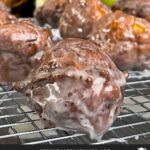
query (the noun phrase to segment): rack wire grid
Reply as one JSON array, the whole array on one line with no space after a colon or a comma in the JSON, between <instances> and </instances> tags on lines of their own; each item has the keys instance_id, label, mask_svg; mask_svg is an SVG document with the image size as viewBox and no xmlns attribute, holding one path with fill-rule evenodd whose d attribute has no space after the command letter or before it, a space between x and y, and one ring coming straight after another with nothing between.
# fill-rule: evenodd
<instances>
[{"instance_id":1,"label":"rack wire grid","mask_svg":"<svg viewBox=\"0 0 150 150\"><path fill-rule=\"evenodd\" d=\"M33 111L28 104L25 97L10 88L6 86L0 87L0 144L118 144L146 144L150 143L150 71L147 76L143 76L143 72L135 72L131 71L133 72L129 72L129 76L126 88L124 103L122 111L120 115L106 134L105 134L100 142L95 141L90 139L88 135L72 132L68 132L61 130L57 128L45 129L44 128L39 117L36 112Z\"/></svg>"}]
</instances>

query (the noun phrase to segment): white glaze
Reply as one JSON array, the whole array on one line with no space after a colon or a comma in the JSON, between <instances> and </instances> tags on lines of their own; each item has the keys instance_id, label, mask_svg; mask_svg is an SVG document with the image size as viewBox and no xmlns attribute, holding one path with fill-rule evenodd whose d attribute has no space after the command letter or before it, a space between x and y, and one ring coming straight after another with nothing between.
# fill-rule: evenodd
<instances>
[{"instance_id":1,"label":"white glaze","mask_svg":"<svg viewBox=\"0 0 150 150\"><path fill-rule=\"evenodd\" d=\"M105 80L104 78L99 77L97 78L93 81L93 83L92 88L94 92L95 95L99 95L103 87Z\"/></svg>"},{"instance_id":2,"label":"white glaze","mask_svg":"<svg viewBox=\"0 0 150 150\"><path fill-rule=\"evenodd\" d=\"M21 33L15 33L11 35L12 42L13 41L22 41L35 40L36 42L37 38L36 36L35 38L35 34L29 33L19 34Z\"/></svg>"}]
</instances>

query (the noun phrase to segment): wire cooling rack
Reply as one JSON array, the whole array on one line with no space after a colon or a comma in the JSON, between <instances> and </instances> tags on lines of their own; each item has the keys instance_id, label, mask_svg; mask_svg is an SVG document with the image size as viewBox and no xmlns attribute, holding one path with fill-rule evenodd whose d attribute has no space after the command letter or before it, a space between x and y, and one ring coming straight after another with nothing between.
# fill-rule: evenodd
<instances>
[{"instance_id":1,"label":"wire cooling rack","mask_svg":"<svg viewBox=\"0 0 150 150\"><path fill-rule=\"evenodd\" d=\"M129 77L128 82L126 87L125 98L123 107L122 111L120 115L109 130L104 136L100 142L94 141L89 138L88 135L72 132L68 132L58 129L59 128L44 129L39 117L28 105L25 97L13 90L9 87L4 86L0 88L0 144L118 144L150 144L150 72L135 72L131 71Z\"/></svg>"}]
</instances>

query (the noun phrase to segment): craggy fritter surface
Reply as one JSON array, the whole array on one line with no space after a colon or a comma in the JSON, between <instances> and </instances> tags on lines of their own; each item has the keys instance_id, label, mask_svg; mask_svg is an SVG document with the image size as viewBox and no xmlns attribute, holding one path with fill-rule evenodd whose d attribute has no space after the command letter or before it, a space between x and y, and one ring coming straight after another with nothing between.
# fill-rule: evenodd
<instances>
[{"instance_id":1,"label":"craggy fritter surface","mask_svg":"<svg viewBox=\"0 0 150 150\"><path fill-rule=\"evenodd\" d=\"M33 107L47 123L47 127L57 126L66 129L78 130L79 131L89 133L91 138L99 139L107 130L112 124L116 117L119 115L123 101L124 86L126 83L126 79L125 74L118 70L114 63L112 61L98 46L91 42L86 40L78 39L66 39L59 42L52 48L51 52L44 55L39 66L30 76L26 81L22 82L18 82L15 86L16 89L25 93L29 96L30 101Z\"/></svg>"},{"instance_id":2,"label":"craggy fritter surface","mask_svg":"<svg viewBox=\"0 0 150 150\"><path fill-rule=\"evenodd\" d=\"M150 21L150 0L120 0L111 8L114 10L122 10L122 11L131 15L132 15L143 18L148 19L146 20Z\"/></svg>"},{"instance_id":3,"label":"craggy fritter surface","mask_svg":"<svg viewBox=\"0 0 150 150\"><path fill-rule=\"evenodd\" d=\"M34 13L34 15L41 24L43 24L47 23L54 27L58 27L59 21L60 18L66 6L69 2L69 0L46 0L44 4L41 6L37 8L36 9Z\"/></svg>"},{"instance_id":4,"label":"craggy fritter surface","mask_svg":"<svg viewBox=\"0 0 150 150\"><path fill-rule=\"evenodd\" d=\"M150 41L149 43L150 35L150 24L148 21L125 14L119 11L117 11L103 18L98 22L94 25L93 29L88 38L100 46L103 50L107 52L110 57L112 58L115 63L121 70L134 69L150 69Z\"/></svg>"},{"instance_id":5,"label":"craggy fritter surface","mask_svg":"<svg viewBox=\"0 0 150 150\"><path fill-rule=\"evenodd\" d=\"M90 33L93 24L104 16L112 12L111 11L109 8L108 8L98 0L74 0L67 5L63 14L60 20L60 24L59 27L62 37L73 37L84 38Z\"/></svg>"},{"instance_id":6,"label":"craggy fritter surface","mask_svg":"<svg viewBox=\"0 0 150 150\"><path fill-rule=\"evenodd\" d=\"M22 80L31 70L30 69L36 66L37 62L35 61L40 58L43 53L43 51L47 51L52 45L51 37L51 33L50 30L39 27L34 24L29 20L23 20L19 21L15 22L17 23L8 24L0 26L0 60L1 58L0 67L0 73L1 71L0 78L0 82L3 81L9 82L18 80Z\"/></svg>"}]
</instances>

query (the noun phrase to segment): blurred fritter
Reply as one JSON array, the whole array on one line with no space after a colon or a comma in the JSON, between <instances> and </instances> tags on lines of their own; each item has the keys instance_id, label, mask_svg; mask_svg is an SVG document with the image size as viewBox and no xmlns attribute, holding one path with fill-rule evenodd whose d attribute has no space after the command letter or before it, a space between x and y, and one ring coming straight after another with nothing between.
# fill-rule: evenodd
<instances>
[{"instance_id":1,"label":"blurred fritter","mask_svg":"<svg viewBox=\"0 0 150 150\"><path fill-rule=\"evenodd\" d=\"M12 15L8 12L5 10L1 10L0 8L0 26L11 23L13 23L18 19L13 15Z\"/></svg>"},{"instance_id":2,"label":"blurred fritter","mask_svg":"<svg viewBox=\"0 0 150 150\"><path fill-rule=\"evenodd\" d=\"M46 0L44 4L42 6L38 7L37 8L34 13L34 15L42 25L46 23L47 23L54 27L58 27L59 21L60 18L64 10L64 9L69 2L69 0Z\"/></svg>"},{"instance_id":3,"label":"blurred fritter","mask_svg":"<svg viewBox=\"0 0 150 150\"><path fill-rule=\"evenodd\" d=\"M33 107L46 122L49 128L53 126L89 133L91 138L98 139L105 133L112 124L120 112L123 101L124 86L126 83L126 76L120 71L117 68L110 58L96 45L89 41L81 39L66 39L59 42L52 48L51 53L46 53L43 57L41 63L37 69L31 74L27 81L17 83L14 87L18 90L28 94L31 103Z\"/></svg>"},{"instance_id":4,"label":"blurred fritter","mask_svg":"<svg viewBox=\"0 0 150 150\"><path fill-rule=\"evenodd\" d=\"M8 7L7 6L4 1L5 0L0 0L0 26L5 24L12 23L16 21L16 17L10 14L9 11Z\"/></svg>"},{"instance_id":5,"label":"blurred fritter","mask_svg":"<svg viewBox=\"0 0 150 150\"><path fill-rule=\"evenodd\" d=\"M23 20L15 23L9 24L4 25L0 26L0 76L0 80L1 84L4 81L9 82L21 80L28 75L32 68L36 67L38 61L41 57L43 53L43 51L47 51L52 45L51 37L51 33L50 30L39 27L34 24L29 20Z\"/></svg>"},{"instance_id":6,"label":"blurred fritter","mask_svg":"<svg viewBox=\"0 0 150 150\"><path fill-rule=\"evenodd\" d=\"M85 38L90 32L94 23L95 22L99 20L104 16L112 12L111 11L109 8L108 8L98 0L75 0L73 1L67 5L63 14L60 20L60 24L59 27L62 37L76 37Z\"/></svg>"},{"instance_id":7,"label":"blurred fritter","mask_svg":"<svg viewBox=\"0 0 150 150\"><path fill-rule=\"evenodd\" d=\"M121 70L134 69L143 69L147 68L150 69L150 41L149 43L150 35L150 23L147 21L143 19L128 15L120 11L117 11L113 13L108 15L103 18L93 26L93 29L88 38L97 44L103 49L106 51L116 64Z\"/></svg>"},{"instance_id":8,"label":"blurred fritter","mask_svg":"<svg viewBox=\"0 0 150 150\"><path fill-rule=\"evenodd\" d=\"M0 0L0 10L8 11L9 10L4 0Z\"/></svg>"},{"instance_id":9,"label":"blurred fritter","mask_svg":"<svg viewBox=\"0 0 150 150\"><path fill-rule=\"evenodd\" d=\"M114 10L122 10L122 11L131 15L132 15L143 18L148 19L146 20L150 21L150 0L120 0L111 8Z\"/></svg>"}]
</instances>

